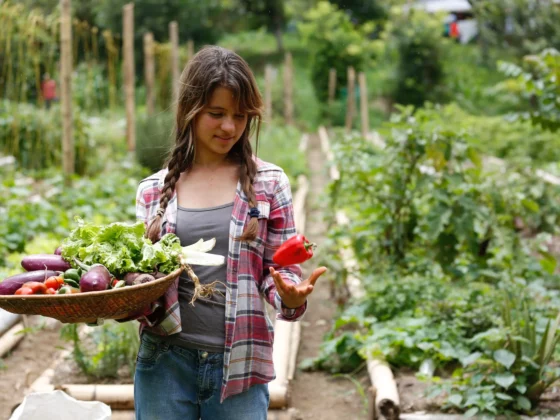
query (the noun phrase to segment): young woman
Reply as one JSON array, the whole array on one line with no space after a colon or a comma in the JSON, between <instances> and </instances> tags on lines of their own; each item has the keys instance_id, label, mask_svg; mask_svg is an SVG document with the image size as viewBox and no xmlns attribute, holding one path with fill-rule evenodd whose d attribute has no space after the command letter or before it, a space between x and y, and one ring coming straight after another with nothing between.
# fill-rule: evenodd
<instances>
[{"instance_id":1,"label":"young woman","mask_svg":"<svg viewBox=\"0 0 560 420\"><path fill-rule=\"evenodd\" d=\"M254 128L258 135L261 119L262 100L253 75L246 62L235 53L220 47L206 47L196 54L183 71L177 107L175 145L165 169L140 182L137 194L137 216L148 225L147 236L156 242L163 233L174 232L185 246L201 239L216 238L216 247L210 252L226 256L227 264L221 267L193 266L194 270L203 284L219 280L217 292L208 298L199 298L192 306L193 284L186 275L181 277L151 309L150 314L141 317L141 341L134 381L136 419L141 420L222 420L266 420L269 401L268 383L275 378L272 358L273 326L267 316L263 298L277 309L279 320L297 321L306 311L306 300L318 278L327 270L323 267L316 269L308 279L302 281L300 266L277 267L271 257L280 244L295 234L292 200L289 182L282 169L254 157L249 139Z\"/></svg>"}]
</instances>

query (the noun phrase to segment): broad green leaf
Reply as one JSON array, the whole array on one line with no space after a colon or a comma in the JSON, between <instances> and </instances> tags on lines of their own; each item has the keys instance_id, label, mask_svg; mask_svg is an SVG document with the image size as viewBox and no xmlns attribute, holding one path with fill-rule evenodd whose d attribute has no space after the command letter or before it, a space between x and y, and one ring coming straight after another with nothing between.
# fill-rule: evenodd
<instances>
[{"instance_id":1,"label":"broad green leaf","mask_svg":"<svg viewBox=\"0 0 560 420\"><path fill-rule=\"evenodd\" d=\"M475 352L465 357L460 360L460 361L464 368L465 367L475 362L475 361L479 359L482 354L481 352Z\"/></svg>"},{"instance_id":2,"label":"broad green leaf","mask_svg":"<svg viewBox=\"0 0 560 420\"><path fill-rule=\"evenodd\" d=\"M522 409L527 411L531 409L531 402L526 397L522 396L518 396L516 400L519 407Z\"/></svg>"},{"instance_id":3,"label":"broad green leaf","mask_svg":"<svg viewBox=\"0 0 560 420\"><path fill-rule=\"evenodd\" d=\"M514 354L509 351L504 349L501 349L494 352L494 360L495 360L499 363L504 366L508 369L512 366L516 359L516 358L515 354Z\"/></svg>"},{"instance_id":4,"label":"broad green leaf","mask_svg":"<svg viewBox=\"0 0 560 420\"><path fill-rule=\"evenodd\" d=\"M515 381L515 377L513 374L509 373L503 373L499 374L495 374L493 378L496 383L506 389L510 387Z\"/></svg>"},{"instance_id":5,"label":"broad green leaf","mask_svg":"<svg viewBox=\"0 0 560 420\"><path fill-rule=\"evenodd\" d=\"M528 199L523 199L522 202L523 206L530 211L538 214L540 210L540 206L535 201Z\"/></svg>"},{"instance_id":6,"label":"broad green leaf","mask_svg":"<svg viewBox=\"0 0 560 420\"><path fill-rule=\"evenodd\" d=\"M452 404L456 406L459 406L462 400L462 396L459 394L453 394L449 396L448 401Z\"/></svg>"},{"instance_id":7,"label":"broad green leaf","mask_svg":"<svg viewBox=\"0 0 560 420\"><path fill-rule=\"evenodd\" d=\"M515 386L515 388L519 393L524 394L526 392L527 388L527 386L525 385L519 384Z\"/></svg>"},{"instance_id":8,"label":"broad green leaf","mask_svg":"<svg viewBox=\"0 0 560 420\"><path fill-rule=\"evenodd\" d=\"M464 413L464 415L466 418L470 418L475 416L478 413L479 409L478 407L472 407Z\"/></svg>"},{"instance_id":9,"label":"broad green leaf","mask_svg":"<svg viewBox=\"0 0 560 420\"><path fill-rule=\"evenodd\" d=\"M495 394L497 398L501 399L502 400L510 401L514 398L507 394L501 393L500 394L499 392Z\"/></svg>"},{"instance_id":10,"label":"broad green leaf","mask_svg":"<svg viewBox=\"0 0 560 420\"><path fill-rule=\"evenodd\" d=\"M552 274L553 274L555 270L557 265L557 261L555 257L551 254L545 251L539 251L539 253L544 257L539 261L541 266L547 273Z\"/></svg>"}]
</instances>

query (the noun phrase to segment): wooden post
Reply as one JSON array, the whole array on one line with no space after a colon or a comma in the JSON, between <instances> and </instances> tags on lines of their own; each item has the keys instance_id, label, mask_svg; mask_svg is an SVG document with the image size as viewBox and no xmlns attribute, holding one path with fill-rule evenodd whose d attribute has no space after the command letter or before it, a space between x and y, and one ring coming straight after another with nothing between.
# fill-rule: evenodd
<instances>
[{"instance_id":1,"label":"wooden post","mask_svg":"<svg viewBox=\"0 0 560 420\"><path fill-rule=\"evenodd\" d=\"M155 70L154 53L153 34L150 32L144 34L144 54L145 76L146 98L146 108L148 117L154 115L154 86Z\"/></svg>"},{"instance_id":2,"label":"wooden post","mask_svg":"<svg viewBox=\"0 0 560 420\"><path fill-rule=\"evenodd\" d=\"M329 72L328 96L328 103L330 106L334 102L336 89L336 69L332 68L331 68Z\"/></svg>"},{"instance_id":3,"label":"wooden post","mask_svg":"<svg viewBox=\"0 0 560 420\"><path fill-rule=\"evenodd\" d=\"M369 131L369 125L368 102L366 79L364 72L360 72L358 76L359 80L360 94L360 103L361 121L361 125L362 137L367 138Z\"/></svg>"},{"instance_id":4,"label":"wooden post","mask_svg":"<svg viewBox=\"0 0 560 420\"><path fill-rule=\"evenodd\" d=\"M171 61L172 83L172 96L174 105L177 101L178 96L179 80L179 67L178 34L178 25L176 21L172 21L169 25L169 34L171 46Z\"/></svg>"},{"instance_id":5,"label":"wooden post","mask_svg":"<svg viewBox=\"0 0 560 420\"><path fill-rule=\"evenodd\" d=\"M74 151L72 113L72 94L71 87L72 65L72 29L71 6L71 0L60 0L61 12L60 30L61 32L61 57L60 61L61 83L61 105L63 132L62 138L63 158L63 168L66 186L71 185L71 176L74 172L75 163Z\"/></svg>"},{"instance_id":6,"label":"wooden post","mask_svg":"<svg viewBox=\"0 0 560 420\"><path fill-rule=\"evenodd\" d=\"M284 116L286 124L292 125L293 123L293 63L292 56L290 52L286 52L285 56L284 77Z\"/></svg>"},{"instance_id":7,"label":"wooden post","mask_svg":"<svg viewBox=\"0 0 560 420\"><path fill-rule=\"evenodd\" d=\"M354 93L355 85L355 71L353 67L349 67L347 74L348 79L347 90L347 106L346 119L345 124L346 132L350 132L352 128L355 111L355 97Z\"/></svg>"},{"instance_id":8,"label":"wooden post","mask_svg":"<svg viewBox=\"0 0 560 420\"><path fill-rule=\"evenodd\" d=\"M268 63L265 67L265 114L268 121L272 121L272 67Z\"/></svg>"},{"instance_id":9,"label":"wooden post","mask_svg":"<svg viewBox=\"0 0 560 420\"><path fill-rule=\"evenodd\" d=\"M135 149L135 94L134 90L135 86L134 42L134 3L129 3L123 6L123 40L124 72L125 96L126 120L126 132L128 151L133 153Z\"/></svg>"},{"instance_id":10,"label":"wooden post","mask_svg":"<svg viewBox=\"0 0 560 420\"><path fill-rule=\"evenodd\" d=\"M194 43L192 39L189 39L187 43L187 60L190 61L194 55Z\"/></svg>"}]
</instances>

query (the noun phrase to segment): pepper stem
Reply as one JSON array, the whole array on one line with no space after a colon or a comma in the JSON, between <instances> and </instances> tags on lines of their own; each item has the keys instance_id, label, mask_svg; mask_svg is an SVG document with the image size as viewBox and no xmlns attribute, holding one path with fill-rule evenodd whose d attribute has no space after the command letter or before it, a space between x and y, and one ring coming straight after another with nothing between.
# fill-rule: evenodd
<instances>
[{"instance_id":1,"label":"pepper stem","mask_svg":"<svg viewBox=\"0 0 560 420\"><path fill-rule=\"evenodd\" d=\"M306 242L303 244L306 251L309 251L309 249L315 250L314 249L318 246L314 243L308 242Z\"/></svg>"}]
</instances>

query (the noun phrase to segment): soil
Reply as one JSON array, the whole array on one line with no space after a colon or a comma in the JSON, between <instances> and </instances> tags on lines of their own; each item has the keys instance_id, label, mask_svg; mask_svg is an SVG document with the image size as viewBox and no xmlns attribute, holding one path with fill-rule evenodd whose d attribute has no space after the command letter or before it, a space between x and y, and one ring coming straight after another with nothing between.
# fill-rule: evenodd
<instances>
[{"instance_id":1,"label":"soil","mask_svg":"<svg viewBox=\"0 0 560 420\"><path fill-rule=\"evenodd\" d=\"M347 419L358 420L367 418L367 402L361 397L360 392L369 388L369 379L365 370L354 377L362 387L360 388L348 379L336 378L326 372L308 372L297 369L291 388L291 407L296 408L298 419L332 420ZM302 322L301 344L298 354L298 365L305 359L317 356L324 336L330 329L335 320L336 312L336 304L330 297L328 280L324 276L318 280L308 303L308 310ZM320 143L317 135L310 135L309 142L308 160L311 173L306 229L307 237L319 244L326 238L326 225L322 219L322 195L329 178L324 163L326 159L320 149ZM313 260L303 265L305 277L315 268Z\"/></svg>"},{"instance_id":2,"label":"soil","mask_svg":"<svg viewBox=\"0 0 560 420\"><path fill-rule=\"evenodd\" d=\"M41 317L29 317L29 331L23 339L10 353L0 360L2 367L0 371L0 419L9 419L13 409L23 401L28 387L51 366L57 356L66 343L60 339L60 329L62 324L57 321Z\"/></svg>"}]
</instances>

